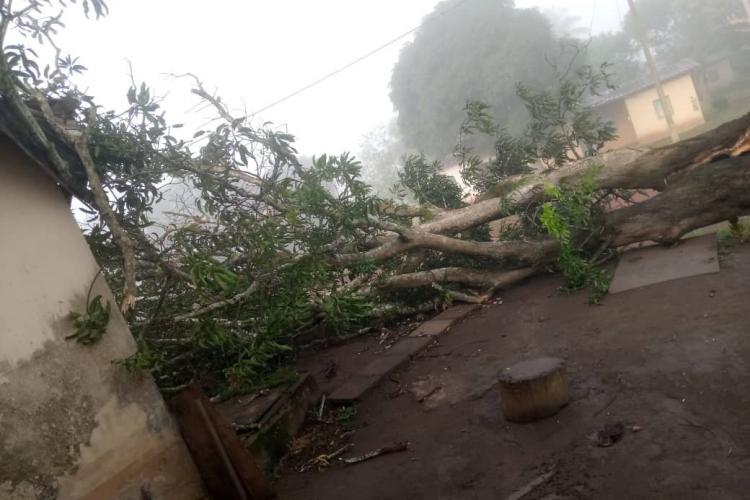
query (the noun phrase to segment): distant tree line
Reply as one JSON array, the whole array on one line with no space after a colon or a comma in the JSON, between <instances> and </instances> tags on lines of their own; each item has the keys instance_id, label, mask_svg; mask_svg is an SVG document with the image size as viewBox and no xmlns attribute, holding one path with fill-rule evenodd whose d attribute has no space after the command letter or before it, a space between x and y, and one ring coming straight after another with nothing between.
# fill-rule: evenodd
<instances>
[{"instance_id":1,"label":"distant tree line","mask_svg":"<svg viewBox=\"0 0 750 500\"><path fill-rule=\"evenodd\" d=\"M523 101L516 93L519 82L536 91L553 91L559 80L554 66L573 57L571 47L574 43L581 48L576 66L589 65L597 69L607 62L612 83L621 84L643 70L641 50L636 41L632 15L627 14L621 31L601 34L588 39L573 24L576 18L552 19L547 16L563 16L565 11L553 10L544 14L538 10L516 8L512 0L445 0L428 16L412 42L403 49L391 78L391 99L398 116L398 130L405 147L440 159L452 152L465 113L464 108L468 101L486 102L499 127L515 134L525 129L528 117ZM701 64L719 53L750 43L749 31L730 21L744 16L741 0L637 0L647 34L659 62L668 64L690 56Z\"/></svg>"}]
</instances>

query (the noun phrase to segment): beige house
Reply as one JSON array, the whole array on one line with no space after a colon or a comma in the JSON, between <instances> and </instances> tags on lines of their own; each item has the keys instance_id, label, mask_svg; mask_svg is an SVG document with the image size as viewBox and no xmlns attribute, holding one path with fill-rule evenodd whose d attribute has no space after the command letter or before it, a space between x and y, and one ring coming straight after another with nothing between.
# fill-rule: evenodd
<instances>
[{"instance_id":1,"label":"beige house","mask_svg":"<svg viewBox=\"0 0 750 500\"><path fill-rule=\"evenodd\" d=\"M607 144L607 149L617 149L638 144L651 144L670 137L665 112L670 108L673 113L673 119L678 131L683 132L705 123L702 105L694 78L694 74L699 67L698 63L691 60L686 60L669 68L661 68L659 72L666 97L666 104L661 101L650 75L646 75L613 91L593 98L590 102L604 118L611 120L616 126L619 138Z\"/></svg>"},{"instance_id":2,"label":"beige house","mask_svg":"<svg viewBox=\"0 0 750 500\"><path fill-rule=\"evenodd\" d=\"M93 281L93 293L115 303L106 282L98 275L98 266L70 210L69 199L55 181L54 177L0 132L0 498L5 500L58 499L66 500L155 499L204 499L203 489L195 467L155 385L148 376L133 377L111 362L128 356L137 348L125 321L114 306L107 332L99 342L89 347L64 338L73 332L69 312L84 311L87 293Z\"/></svg>"}]
</instances>

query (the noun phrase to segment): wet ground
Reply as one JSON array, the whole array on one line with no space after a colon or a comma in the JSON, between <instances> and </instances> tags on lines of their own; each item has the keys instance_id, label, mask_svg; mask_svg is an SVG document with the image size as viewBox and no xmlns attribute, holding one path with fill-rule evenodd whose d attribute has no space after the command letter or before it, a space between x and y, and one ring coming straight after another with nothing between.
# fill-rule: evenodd
<instances>
[{"instance_id":1,"label":"wet ground","mask_svg":"<svg viewBox=\"0 0 750 500\"><path fill-rule=\"evenodd\" d=\"M357 430L350 437L355 446L344 455L356 455L400 441L410 441L409 451L387 455L356 465L335 464L321 472L314 470L301 474L287 467L277 485L280 498L305 500L468 499L750 499L750 248L744 246L725 259L720 273L679 280L608 296L601 306L588 306L586 293L569 295L558 292L559 277L539 277L502 294L503 303L483 308L439 338L439 342L364 398L351 424ZM542 356L565 357L571 384L572 402L554 418L531 424L509 424L502 418L496 381L499 370L519 360ZM302 361L328 389L340 383L360 364L375 358L384 347L371 337L326 351ZM591 437L607 424L623 423L624 436L611 447L600 448Z\"/></svg>"}]
</instances>

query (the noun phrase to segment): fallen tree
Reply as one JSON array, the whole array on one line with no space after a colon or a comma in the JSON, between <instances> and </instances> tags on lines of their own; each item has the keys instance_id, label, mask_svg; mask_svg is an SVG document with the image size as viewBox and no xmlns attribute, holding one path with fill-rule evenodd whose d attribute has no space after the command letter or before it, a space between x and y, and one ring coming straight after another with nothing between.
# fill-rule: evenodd
<instances>
[{"instance_id":1,"label":"fallen tree","mask_svg":"<svg viewBox=\"0 0 750 500\"><path fill-rule=\"evenodd\" d=\"M581 103L586 92L594 92L601 76L588 70L560 83L559 95L524 93L534 111L553 104L563 115L535 114L528 137L513 138L494 128L479 106L472 106L462 135L479 129L497 138L494 158L483 162L465 148L456 149L467 178L484 188L476 202L466 203L450 179L440 173L440 165L415 156L406 161L403 182L419 202L415 205L377 198L360 178L361 165L349 155L323 156L304 166L298 159L292 137L267 125L255 127L250 117L233 115L229 107L191 74L180 78L190 83L193 96L216 111L215 127L177 137L147 85L130 87L124 112L104 111L73 83L78 66L57 51L51 68L44 72L26 47L6 42L6 33L15 28L18 36L51 41L53 25L44 25L46 2L12 7L1 2L0 129L58 180L81 204L88 219L84 232L111 284L141 349L134 357L122 361L126 368L151 370L165 391L197 380L217 388L245 388L285 377L280 360L298 335L345 335L396 316L438 309L451 300L480 301L535 274L560 268L571 288L590 286L606 292L606 284L596 265L619 247L648 240L671 244L693 229L750 213L750 115L683 142L650 151L630 150L577 159L578 151L597 152L611 136L606 125L598 123ZM637 190L654 190L655 196L633 205L629 197ZM185 199L164 204L176 184L187 193ZM526 164L537 160L550 168L533 174ZM596 147L576 141L579 136L590 137ZM570 122L593 129L571 131ZM500 228L490 237L489 223ZM97 0L97 15L106 13Z\"/></svg>"}]
</instances>

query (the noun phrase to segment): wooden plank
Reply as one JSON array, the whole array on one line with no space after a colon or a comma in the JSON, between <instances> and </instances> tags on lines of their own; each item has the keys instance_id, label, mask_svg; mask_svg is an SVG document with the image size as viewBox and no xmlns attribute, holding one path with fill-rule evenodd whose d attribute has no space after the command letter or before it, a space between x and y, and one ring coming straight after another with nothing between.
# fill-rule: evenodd
<instances>
[{"instance_id":1,"label":"wooden plank","mask_svg":"<svg viewBox=\"0 0 750 500\"><path fill-rule=\"evenodd\" d=\"M231 423L218 413L202 390L196 386L192 386L178 393L170 402L170 406L177 420L180 430L208 491L213 498L231 500L266 500L274 497L274 493L254 458L245 447L231 426Z\"/></svg>"}]
</instances>

